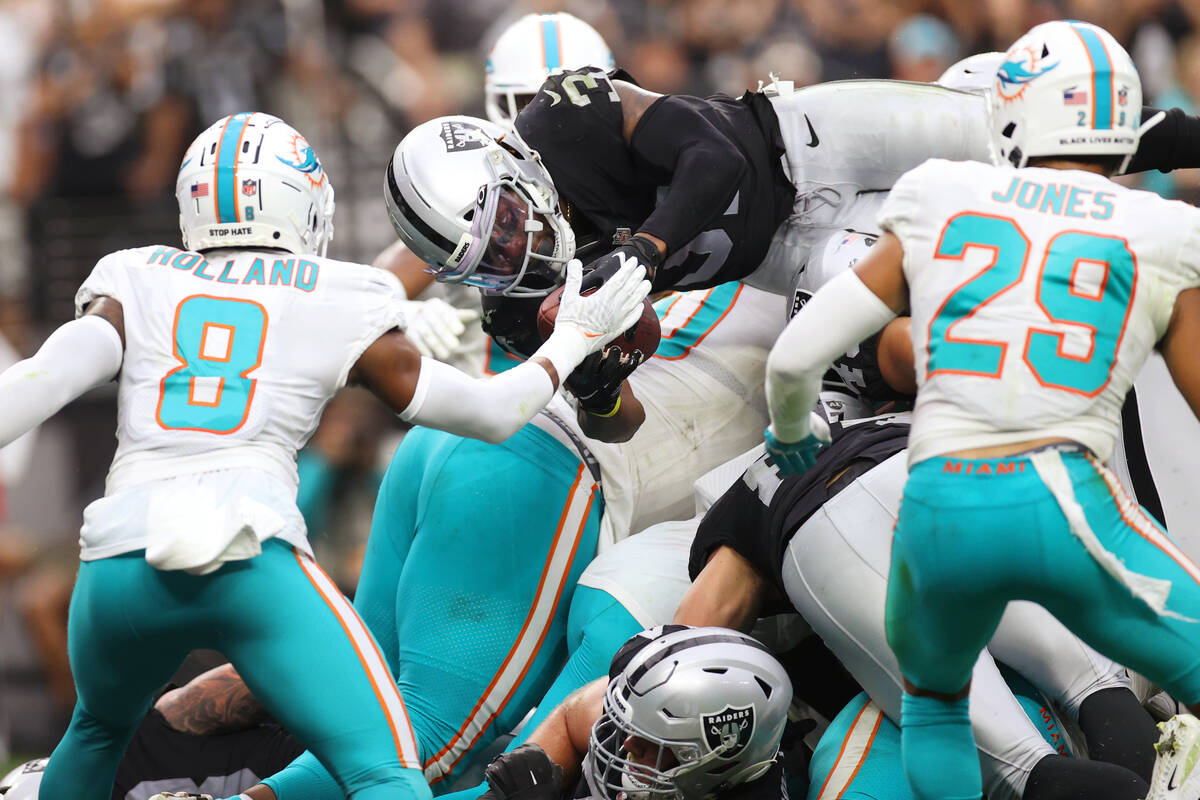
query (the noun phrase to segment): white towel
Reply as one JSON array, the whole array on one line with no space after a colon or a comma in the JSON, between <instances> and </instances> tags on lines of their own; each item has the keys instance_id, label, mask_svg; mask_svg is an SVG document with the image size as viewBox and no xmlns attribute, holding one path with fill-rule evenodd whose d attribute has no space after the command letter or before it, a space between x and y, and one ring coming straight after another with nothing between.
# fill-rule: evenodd
<instances>
[{"instance_id":1,"label":"white towel","mask_svg":"<svg viewBox=\"0 0 1200 800\"><path fill-rule=\"evenodd\" d=\"M261 543L280 532L286 524L285 519L268 506L243 494L220 496L209 488L184 484L177 490L157 491L152 494L147 512L148 540L146 550L146 561L159 570L183 570L196 575L209 574L227 562L257 557L262 551Z\"/></svg>"},{"instance_id":2,"label":"white towel","mask_svg":"<svg viewBox=\"0 0 1200 800\"><path fill-rule=\"evenodd\" d=\"M1144 602L1159 615L1191 622L1197 621L1165 609L1172 585L1171 581L1133 572L1113 553L1105 548L1089 525L1083 510L1075 496L1073 483L1058 450L1047 450L1033 454L1029 457L1043 483L1049 488L1067 519L1072 533L1081 541L1088 552L1106 571L1129 589L1133 595Z\"/></svg>"}]
</instances>

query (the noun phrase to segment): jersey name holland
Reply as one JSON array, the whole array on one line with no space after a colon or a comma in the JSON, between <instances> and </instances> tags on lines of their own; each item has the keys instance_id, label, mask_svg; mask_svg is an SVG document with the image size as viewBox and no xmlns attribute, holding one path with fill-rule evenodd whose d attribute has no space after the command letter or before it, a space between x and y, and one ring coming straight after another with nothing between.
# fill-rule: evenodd
<instances>
[{"instance_id":1,"label":"jersey name holland","mask_svg":"<svg viewBox=\"0 0 1200 800\"><path fill-rule=\"evenodd\" d=\"M77 314L95 297L110 296L122 303L127 348L119 378L117 450L107 478L108 496L134 484L197 472L246 467L271 473L295 491L297 481L295 457L316 425L325 403L343 384L361 353L385 332L402 325L400 284L384 270L317 257L262 250L214 251L205 255L164 246L153 246L116 252L100 260L76 296Z\"/></svg>"},{"instance_id":2,"label":"jersey name holland","mask_svg":"<svg viewBox=\"0 0 1200 800\"><path fill-rule=\"evenodd\" d=\"M1019 170L976 163L931 160L900 179L880 214L880 224L898 236L904 248L919 392L910 444L910 463L953 450L1020 442L1045 437L1063 437L1084 444L1103 460L1110 456L1119 427L1121 403L1145 359L1165 331L1179 291L1200 285L1200 210L1145 192L1127 189L1095 173L1032 168Z\"/></svg>"}]
</instances>

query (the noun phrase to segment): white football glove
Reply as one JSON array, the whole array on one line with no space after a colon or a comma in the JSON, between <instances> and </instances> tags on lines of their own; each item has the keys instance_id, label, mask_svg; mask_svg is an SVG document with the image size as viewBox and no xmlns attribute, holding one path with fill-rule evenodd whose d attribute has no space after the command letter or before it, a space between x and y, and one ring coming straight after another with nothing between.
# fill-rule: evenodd
<instances>
[{"instance_id":1,"label":"white football glove","mask_svg":"<svg viewBox=\"0 0 1200 800\"><path fill-rule=\"evenodd\" d=\"M556 319L556 330L568 326L575 328L587 339L589 353L599 350L637 322L641 315L644 300L650 292L651 284L645 279L646 271L644 266L625 265L592 294L581 297L582 264L574 259L567 264L566 279Z\"/></svg>"},{"instance_id":2,"label":"white football glove","mask_svg":"<svg viewBox=\"0 0 1200 800\"><path fill-rule=\"evenodd\" d=\"M422 355L444 361L456 353L460 337L465 331L465 324L479 317L478 311L457 308L438 298L432 298L427 300L406 302L404 308L406 327L404 334L418 349Z\"/></svg>"}]
</instances>

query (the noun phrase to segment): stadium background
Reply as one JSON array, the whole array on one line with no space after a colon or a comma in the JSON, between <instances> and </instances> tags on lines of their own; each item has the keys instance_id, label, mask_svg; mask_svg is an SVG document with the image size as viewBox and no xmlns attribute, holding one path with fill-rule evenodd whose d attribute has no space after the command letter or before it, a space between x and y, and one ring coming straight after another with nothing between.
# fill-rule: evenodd
<instances>
[{"instance_id":1,"label":"stadium background","mask_svg":"<svg viewBox=\"0 0 1200 800\"><path fill-rule=\"evenodd\" d=\"M174 178L186 144L212 120L241 110L264 110L287 119L313 143L338 193L332 257L369 262L393 237L381 200L382 169L395 144L412 125L445 113L483 114L483 59L500 29L529 11L569 10L601 30L620 64L649 89L664 92L740 94L771 72L800 84L862 76L932 80L962 55L1005 48L1023 31L1042 20L1067 17L1096 22L1125 44L1140 69L1147 101L1196 113L1200 97L1200 0L981 0L566 0L557 3L476 0L0 0L0 367L32 352L53 327L71 318L73 293L100 255L129 246L178 242ZM51 749L67 723L73 692L65 648L66 609L78 553L76 538L83 505L103 493L103 476L114 448L115 388L89 394L0 456L0 766ZM323 562L352 593L378 478L401 432L366 393L347 391L331 405L304 458L309 488L304 510ZM1146 177L1147 188L1193 201L1199 195L1194 174Z\"/></svg>"}]
</instances>

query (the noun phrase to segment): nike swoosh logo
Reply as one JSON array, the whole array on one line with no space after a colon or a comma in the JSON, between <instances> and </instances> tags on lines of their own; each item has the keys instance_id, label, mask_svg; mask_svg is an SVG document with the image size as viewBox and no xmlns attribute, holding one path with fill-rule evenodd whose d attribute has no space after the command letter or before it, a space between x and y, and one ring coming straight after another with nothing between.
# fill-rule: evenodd
<instances>
[{"instance_id":1,"label":"nike swoosh logo","mask_svg":"<svg viewBox=\"0 0 1200 800\"><path fill-rule=\"evenodd\" d=\"M819 144L819 139L810 120L805 113L804 117L807 124L811 139L807 144L808 147L817 147Z\"/></svg>"},{"instance_id":2,"label":"nike swoosh logo","mask_svg":"<svg viewBox=\"0 0 1200 800\"><path fill-rule=\"evenodd\" d=\"M1178 769L1177 765L1173 770L1168 782L1167 788L1169 791L1178 788L1179 783L1177 785L1176 780Z\"/></svg>"}]
</instances>

